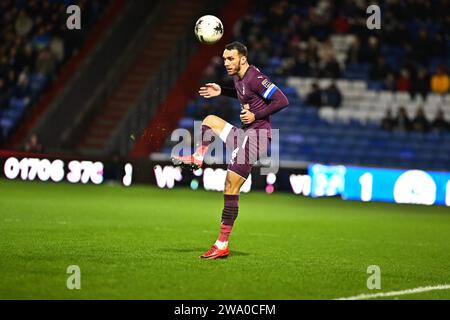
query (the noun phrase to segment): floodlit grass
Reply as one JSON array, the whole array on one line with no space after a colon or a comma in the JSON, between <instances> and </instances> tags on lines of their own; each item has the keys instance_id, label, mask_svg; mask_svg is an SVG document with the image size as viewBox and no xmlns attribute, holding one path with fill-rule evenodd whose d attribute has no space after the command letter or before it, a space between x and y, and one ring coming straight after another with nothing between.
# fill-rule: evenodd
<instances>
[{"instance_id":1,"label":"floodlit grass","mask_svg":"<svg viewBox=\"0 0 450 320\"><path fill-rule=\"evenodd\" d=\"M269 195L259 192L241 195L239 216L230 239L231 255L226 259L205 262L198 257L215 241L219 228L223 199L220 193L184 189L162 190L148 186L125 187L38 183L1 180L0 185L0 299L327 299L408 289L425 286L450 283L450 208L352 202L335 199L314 199L279 193ZM368 265L378 265L381 269L381 290L369 290L366 286ZM67 290L68 265L78 265L81 269L81 290ZM450 299L450 289L398 297L404 299Z\"/></svg>"}]
</instances>

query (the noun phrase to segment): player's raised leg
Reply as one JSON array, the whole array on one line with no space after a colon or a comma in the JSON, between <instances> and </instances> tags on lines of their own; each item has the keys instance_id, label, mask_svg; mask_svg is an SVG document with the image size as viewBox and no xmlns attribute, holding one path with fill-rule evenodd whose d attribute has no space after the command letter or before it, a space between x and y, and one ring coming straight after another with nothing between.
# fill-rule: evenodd
<instances>
[{"instance_id":1,"label":"player's raised leg","mask_svg":"<svg viewBox=\"0 0 450 320\"><path fill-rule=\"evenodd\" d=\"M203 166L203 162L204 156L208 150L208 146L215 140L213 139L204 139L208 130L212 130L222 141L226 142L228 136L233 127L233 126L224 120L219 117L213 115L209 115L202 121L201 132L201 140L197 143L196 150L193 155L181 156L176 156L171 159L175 165L183 165L188 166L195 170Z\"/></svg>"},{"instance_id":2,"label":"player's raised leg","mask_svg":"<svg viewBox=\"0 0 450 320\"><path fill-rule=\"evenodd\" d=\"M224 198L224 207L222 214L220 232L217 240L211 248L201 256L201 258L208 259L214 259L227 257L229 253L228 244L228 239L232 230L235 221L238 215L238 206L240 190L246 179L238 174L228 169L225 183Z\"/></svg>"}]
</instances>

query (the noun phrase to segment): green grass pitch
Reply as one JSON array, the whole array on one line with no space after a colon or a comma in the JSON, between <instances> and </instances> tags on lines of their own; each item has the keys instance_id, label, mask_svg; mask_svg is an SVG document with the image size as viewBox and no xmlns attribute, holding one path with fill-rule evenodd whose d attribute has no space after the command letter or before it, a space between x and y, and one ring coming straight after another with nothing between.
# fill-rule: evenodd
<instances>
[{"instance_id":1,"label":"green grass pitch","mask_svg":"<svg viewBox=\"0 0 450 320\"><path fill-rule=\"evenodd\" d=\"M313 199L281 193L267 194L255 191L241 195L239 216L230 239L231 254L227 259L204 261L198 258L215 240L218 232L223 201L222 194L188 189L162 190L149 186L135 186L131 187L58 184L0 180L0 299L329 299L450 283L450 208L352 202L335 199ZM66 286L68 265L78 265L81 270L81 290L68 290ZM369 290L366 285L368 265L378 265L381 270L381 290ZM396 297L403 299L450 299L450 289Z\"/></svg>"}]
</instances>

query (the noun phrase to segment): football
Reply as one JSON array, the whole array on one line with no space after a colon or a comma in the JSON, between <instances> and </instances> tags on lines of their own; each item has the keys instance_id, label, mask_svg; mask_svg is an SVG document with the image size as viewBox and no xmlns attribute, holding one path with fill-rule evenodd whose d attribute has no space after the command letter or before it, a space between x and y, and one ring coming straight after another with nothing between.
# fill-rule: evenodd
<instances>
[{"instance_id":1,"label":"football","mask_svg":"<svg viewBox=\"0 0 450 320\"><path fill-rule=\"evenodd\" d=\"M206 44L213 44L217 42L223 37L224 31L223 25L220 19L212 15L206 15L199 18L196 23L194 31L197 38L201 43Z\"/></svg>"}]
</instances>

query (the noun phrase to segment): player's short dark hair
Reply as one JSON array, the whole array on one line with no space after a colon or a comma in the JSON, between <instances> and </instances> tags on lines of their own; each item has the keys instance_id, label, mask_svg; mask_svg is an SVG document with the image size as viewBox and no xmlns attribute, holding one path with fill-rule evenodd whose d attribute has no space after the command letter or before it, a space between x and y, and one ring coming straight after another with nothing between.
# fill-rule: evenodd
<instances>
[{"instance_id":1,"label":"player's short dark hair","mask_svg":"<svg viewBox=\"0 0 450 320\"><path fill-rule=\"evenodd\" d=\"M243 56L247 57L248 53L248 50L246 46L240 42L236 41L233 42L228 44L225 47L226 50L237 50L240 55Z\"/></svg>"}]
</instances>

